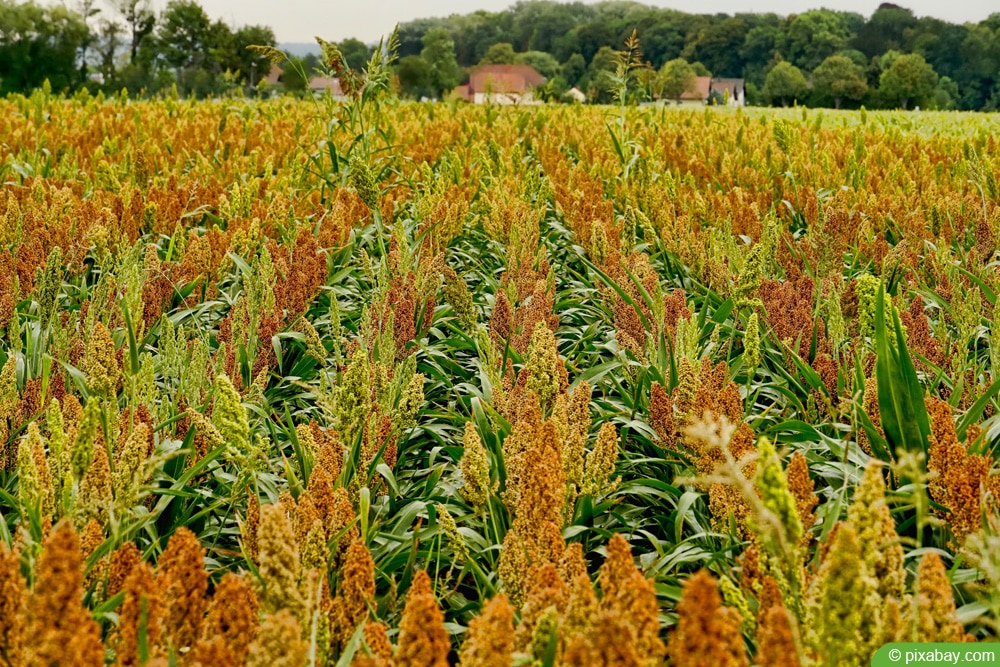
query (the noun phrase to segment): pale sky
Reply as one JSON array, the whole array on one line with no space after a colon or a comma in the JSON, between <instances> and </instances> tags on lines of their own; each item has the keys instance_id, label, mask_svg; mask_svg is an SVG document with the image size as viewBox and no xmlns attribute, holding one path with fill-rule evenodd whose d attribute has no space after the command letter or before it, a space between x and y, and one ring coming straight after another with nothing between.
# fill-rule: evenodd
<instances>
[{"instance_id":1,"label":"pale sky","mask_svg":"<svg viewBox=\"0 0 1000 667\"><path fill-rule=\"evenodd\" d=\"M273 28L279 42L312 42L315 35L330 41L339 41L350 36L371 43L390 32L395 24L419 18L471 12L481 9L498 11L513 5L513 0L199 0L212 18L221 18L231 25L262 24ZM882 0L769 0L765 2L750 0L700 0L696 3L679 0L645 0L645 4L697 13L773 12L783 15L824 7L857 12L867 17L877 8ZM980 21L994 12L1000 12L1000 4L994 0L895 0L896 4L912 9L917 16L927 15L958 23ZM152 0L158 11L166 4L166 0Z\"/></svg>"}]
</instances>

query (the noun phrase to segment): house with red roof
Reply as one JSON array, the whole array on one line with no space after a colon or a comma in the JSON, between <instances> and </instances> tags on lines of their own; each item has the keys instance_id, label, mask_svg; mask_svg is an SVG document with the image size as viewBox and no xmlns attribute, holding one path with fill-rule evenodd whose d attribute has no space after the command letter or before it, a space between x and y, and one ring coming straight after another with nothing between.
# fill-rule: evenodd
<instances>
[{"instance_id":1,"label":"house with red roof","mask_svg":"<svg viewBox=\"0 0 1000 667\"><path fill-rule=\"evenodd\" d=\"M692 90L686 91L681 95L680 104L689 106L694 105L702 105L708 103L713 94L730 106L745 106L745 80L741 78L716 78L704 76L696 77L696 83Z\"/></svg>"},{"instance_id":2,"label":"house with red roof","mask_svg":"<svg viewBox=\"0 0 1000 667\"><path fill-rule=\"evenodd\" d=\"M530 66L510 64L481 65L471 72L469 83L456 88L455 92L460 98L479 104L485 103L504 104L533 104L538 102L534 96L534 90L545 83L547 79Z\"/></svg>"}]
</instances>

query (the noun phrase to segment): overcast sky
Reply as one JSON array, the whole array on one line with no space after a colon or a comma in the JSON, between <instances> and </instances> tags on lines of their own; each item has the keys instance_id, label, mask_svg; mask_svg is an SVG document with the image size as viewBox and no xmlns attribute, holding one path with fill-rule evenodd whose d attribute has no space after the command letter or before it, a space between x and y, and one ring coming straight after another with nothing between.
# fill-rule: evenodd
<instances>
[{"instance_id":1,"label":"overcast sky","mask_svg":"<svg viewBox=\"0 0 1000 667\"><path fill-rule=\"evenodd\" d=\"M317 35L329 41L338 41L348 37L356 37L370 43L391 31L395 23L425 17L471 12L481 9L496 11L504 9L513 4L512 0L205 0L200 0L202 5L213 18L220 17L232 25L261 24L273 27L279 42L311 42ZM768 0L764 2L749 0L700 0L696 3L679 0L644 0L646 4L700 13L773 12L784 15L822 7L857 12L867 17L877 8L881 0ZM911 8L917 16L929 15L953 22L980 21L994 11L1000 11L1000 3L990 0L896 0L896 4ZM158 10L165 6L167 0L153 0Z\"/></svg>"}]
</instances>

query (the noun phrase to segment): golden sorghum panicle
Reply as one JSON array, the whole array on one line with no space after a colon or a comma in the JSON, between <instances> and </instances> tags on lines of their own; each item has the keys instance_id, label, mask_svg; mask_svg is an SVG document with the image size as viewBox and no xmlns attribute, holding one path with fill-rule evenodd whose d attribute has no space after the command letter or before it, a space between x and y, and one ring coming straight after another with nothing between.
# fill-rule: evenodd
<instances>
[{"instance_id":1,"label":"golden sorghum panicle","mask_svg":"<svg viewBox=\"0 0 1000 667\"><path fill-rule=\"evenodd\" d=\"M265 505L260 508L260 522L257 538L259 572L263 589L260 595L262 612L274 614L283 609L288 609L299 618L302 614L304 602L298 587L300 571L300 561L291 522L283 506L279 505Z\"/></svg>"},{"instance_id":2,"label":"golden sorghum panicle","mask_svg":"<svg viewBox=\"0 0 1000 667\"><path fill-rule=\"evenodd\" d=\"M961 544L967 536L979 530L982 522L981 499L983 492L990 491L995 499L1000 497L1000 477L990 476L992 460L986 456L970 453L965 445L958 441L954 420L950 406L937 398L927 398L926 403L932 430L929 452L928 469L938 475L930 482L930 492L933 499L948 509L947 521L955 544Z\"/></svg>"},{"instance_id":3,"label":"golden sorghum panicle","mask_svg":"<svg viewBox=\"0 0 1000 667\"><path fill-rule=\"evenodd\" d=\"M564 438L563 449L563 463L568 485L578 488L583 483L585 460L585 445L591 422L589 406L592 392L592 386L583 380L573 391L569 398L567 405L567 415L568 431Z\"/></svg>"},{"instance_id":4,"label":"golden sorghum panicle","mask_svg":"<svg viewBox=\"0 0 1000 667\"><path fill-rule=\"evenodd\" d=\"M882 466L872 462L866 468L861 482L856 489L852 503L849 508L847 520L855 530L868 571L878 583L878 594L884 598L892 597L901 602L905 592L906 574L903 562L904 555L895 524L885 500L885 485Z\"/></svg>"},{"instance_id":5,"label":"golden sorghum panicle","mask_svg":"<svg viewBox=\"0 0 1000 667\"><path fill-rule=\"evenodd\" d=\"M315 432L309 424L302 424L296 425L296 435L301 449L310 461L314 461L319 448L319 444L317 440Z\"/></svg>"},{"instance_id":6,"label":"golden sorghum panicle","mask_svg":"<svg viewBox=\"0 0 1000 667\"><path fill-rule=\"evenodd\" d=\"M592 667L596 666L613 667L643 667L649 665L661 665L662 661L651 663L644 661L633 643L622 639L628 637L629 631L627 621L606 610L601 610L594 618L595 631L586 639L579 635L569 643L562 662L568 667Z\"/></svg>"},{"instance_id":7,"label":"golden sorghum panicle","mask_svg":"<svg viewBox=\"0 0 1000 667\"><path fill-rule=\"evenodd\" d=\"M227 445L227 456L232 460L240 461L249 454L251 447L250 443L249 424L246 410L242 403L239 395L229 378L225 375L218 375L215 380L214 387L215 398L211 420Z\"/></svg>"},{"instance_id":8,"label":"golden sorghum panicle","mask_svg":"<svg viewBox=\"0 0 1000 667\"><path fill-rule=\"evenodd\" d=\"M535 635L536 627L548 609L553 608L560 613L565 610L569 593L554 564L546 562L544 565L532 567L529 574L529 583L524 604L521 609L521 621L515 636L515 647L520 651L527 650Z\"/></svg>"},{"instance_id":9,"label":"golden sorghum panicle","mask_svg":"<svg viewBox=\"0 0 1000 667\"><path fill-rule=\"evenodd\" d=\"M374 605L375 585L375 568L373 559L366 545L360 540L354 540L347 548L334 603L334 637L342 646L348 642L359 624L365 621L369 614L369 605Z\"/></svg>"},{"instance_id":10,"label":"golden sorghum panicle","mask_svg":"<svg viewBox=\"0 0 1000 667\"><path fill-rule=\"evenodd\" d=\"M0 539L0 659L6 667L20 667L25 644L25 618L24 614L27 597L27 588L20 570L20 555L17 549L13 551Z\"/></svg>"},{"instance_id":11,"label":"golden sorghum panicle","mask_svg":"<svg viewBox=\"0 0 1000 667\"><path fill-rule=\"evenodd\" d=\"M41 486L40 476L33 453L37 445L42 447L41 436L37 424L33 422L29 424L27 436L19 443L17 459L18 479L18 498L22 507L42 511L44 491Z\"/></svg>"},{"instance_id":12,"label":"golden sorghum panicle","mask_svg":"<svg viewBox=\"0 0 1000 667\"><path fill-rule=\"evenodd\" d=\"M562 464L561 443L555 423L551 420L547 420L538 431L535 443L524 455L524 469L530 473L522 481L521 495L519 500L517 517L533 532L538 530L546 520L558 527L562 525L566 486L564 469Z\"/></svg>"},{"instance_id":13,"label":"golden sorghum panicle","mask_svg":"<svg viewBox=\"0 0 1000 667\"><path fill-rule=\"evenodd\" d=\"M551 329L543 322L537 322L532 334L531 343L528 349L525 365L525 370L529 373L527 381L527 389L537 394L543 410L549 409L555 397L561 390L559 367L559 359L555 337Z\"/></svg>"},{"instance_id":14,"label":"golden sorghum panicle","mask_svg":"<svg viewBox=\"0 0 1000 667\"><path fill-rule=\"evenodd\" d=\"M258 554L257 539L260 522L260 506L258 498L255 492L249 491L246 514L240 525L243 547L250 560L255 563L258 561Z\"/></svg>"},{"instance_id":15,"label":"golden sorghum panicle","mask_svg":"<svg viewBox=\"0 0 1000 667\"><path fill-rule=\"evenodd\" d=\"M364 627L363 633L365 642L372 656L365 656L369 661L365 663L371 667L393 667L393 648L389 640L386 627L383 623L373 622L368 622ZM356 661L359 656L356 654Z\"/></svg>"},{"instance_id":16,"label":"golden sorghum panicle","mask_svg":"<svg viewBox=\"0 0 1000 667\"><path fill-rule=\"evenodd\" d=\"M505 290L501 288L496 291L494 306L489 321L489 327L490 337L496 348L502 351L507 344L512 332L514 317L512 306Z\"/></svg>"},{"instance_id":17,"label":"golden sorghum panicle","mask_svg":"<svg viewBox=\"0 0 1000 667\"><path fill-rule=\"evenodd\" d=\"M464 330L468 332L475 331L477 324L477 315L472 296L465 281L450 266L444 266L442 272L444 279L443 291L446 302L450 305Z\"/></svg>"},{"instance_id":18,"label":"golden sorghum panicle","mask_svg":"<svg viewBox=\"0 0 1000 667\"><path fill-rule=\"evenodd\" d=\"M457 524L445 505L439 503L436 505L438 520L448 545L452 550L452 554L451 561L452 567L461 567L469 557L469 552L464 538L458 529Z\"/></svg>"},{"instance_id":19,"label":"golden sorghum panicle","mask_svg":"<svg viewBox=\"0 0 1000 667\"><path fill-rule=\"evenodd\" d=\"M87 667L101 667L104 663L105 652L99 627L83 604L83 561L78 539L70 521L64 518L53 529L45 540L37 570L34 590L27 603L27 630L25 635L32 640L25 647L25 664L29 666L61 665Z\"/></svg>"},{"instance_id":20,"label":"golden sorghum panicle","mask_svg":"<svg viewBox=\"0 0 1000 667\"><path fill-rule=\"evenodd\" d=\"M606 495L617 489L619 479L611 480L618 455L618 436L614 425L610 422L605 422L599 431L595 445L591 452L587 455L584 472L583 494Z\"/></svg>"},{"instance_id":21,"label":"golden sorghum panicle","mask_svg":"<svg viewBox=\"0 0 1000 667\"><path fill-rule=\"evenodd\" d=\"M195 447L200 456L202 456L226 443L225 439L209 418L203 414L191 408L187 408L184 412L191 425L195 428Z\"/></svg>"},{"instance_id":22,"label":"golden sorghum panicle","mask_svg":"<svg viewBox=\"0 0 1000 667\"><path fill-rule=\"evenodd\" d=\"M186 528L180 526L170 538L167 548L160 557L157 567L157 580L162 593L165 610L163 621L163 634L175 650L193 646L199 635L200 626L206 605L206 594L208 582L208 575L204 568L204 551L195 534Z\"/></svg>"},{"instance_id":23,"label":"golden sorghum panicle","mask_svg":"<svg viewBox=\"0 0 1000 667\"><path fill-rule=\"evenodd\" d=\"M732 580L725 576L721 576L718 581L720 591L724 601L725 606L736 610L740 615L742 619L741 630L748 633L752 633L755 629L756 625L756 620L750 608L749 603L743 591L734 584Z\"/></svg>"},{"instance_id":24,"label":"golden sorghum panicle","mask_svg":"<svg viewBox=\"0 0 1000 667\"><path fill-rule=\"evenodd\" d=\"M526 573L530 566L524 540L515 530L511 529L507 533L501 546L501 554L497 568L497 573L512 604L516 606L523 604Z\"/></svg>"},{"instance_id":25,"label":"golden sorghum panicle","mask_svg":"<svg viewBox=\"0 0 1000 667\"><path fill-rule=\"evenodd\" d=\"M84 526L80 535L81 556L85 562L94 554L104 541L104 530L102 524L94 519L90 519ZM84 585L86 589L96 582L102 581L106 578L109 559L105 556L95 562L85 577Z\"/></svg>"},{"instance_id":26,"label":"golden sorghum panicle","mask_svg":"<svg viewBox=\"0 0 1000 667\"><path fill-rule=\"evenodd\" d=\"M293 524L296 542L300 553L302 553L308 533L312 528L314 522L319 521L319 514L308 490L299 495L298 500L293 506Z\"/></svg>"},{"instance_id":27,"label":"golden sorghum panicle","mask_svg":"<svg viewBox=\"0 0 1000 667\"><path fill-rule=\"evenodd\" d=\"M681 358L678 364L678 383L673 393L673 401L680 414L682 423L686 421L688 414L692 409L692 404L700 384L697 371L692 360L685 356ZM694 418L701 417L697 413Z\"/></svg>"},{"instance_id":28,"label":"golden sorghum panicle","mask_svg":"<svg viewBox=\"0 0 1000 667\"><path fill-rule=\"evenodd\" d=\"M112 597L122 590L128 577L132 571L141 561L141 554L134 542L126 542L120 546L111 554L106 592L106 597Z\"/></svg>"},{"instance_id":29,"label":"golden sorghum panicle","mask_svg":"<svg viewBox=\"0 0 1000 667\"><path fill-rule=\"evenodd\" d=\"M236 664L240 665L245 664L250 646L256 638L259 625L258 612L259 606L256 594L248 582L243 577L227 572L219 582L209 603L207 613L202 628L202 639L221 639L228 648Z\"/></svg>"},{"instance_id":30,"label":"golden sorghum panicle","mask_svg":"<svg viewBox=\"0 0 1000 667\"><path fill-rule=\"evenodd\" d=\"M599 609L599 603L590 578L584 569L582 573L566 579L569 583L570 589L565 611L560 622L561 633L563 641L568 643L577 635L587 636L593 628L594 621Z\"/></svg>"},{"instance_id":31,"label":"golden sorghum panicle","mask_svg":"<svg viewBox=\"0 0 1000 667\"><path fill-rule=\"evenodd\" d=\"M221 639L214 637L207 639L201 639L185 656L185 664L194 667L242 667L234 659L229 649ZM151 667L157 667L155 662L150 662Z\"/></svg>"},{"instance_id":32,"label":"golden sorghum panicle","mask_svg":"<svg viewBox=\"0 0 1000 667\"><path fill-rule=\"evenodd\" d=\"M121 517L138 503L140 486L145 482L146 462L150 432L149 427L146 423L138 422L125 442L117 459L114 472L112 476L112 486L114 494L117 516Z\"/></svg>"},{"instance_id":33,"label":"golden sorghum panicle","mask_svg":"<svg viewBox=\"0 0 1000 667\"><path fill-rule=\"evenodd\" d=\"M90 464L79 486L79 506L86 517L96 519L102 524L107 523L110 510L113 504L113 496L111 472L107 452L102 438L98 438L94 445Z\"/></svg>"},{"instance_id":34,"label":"golden sorghum panicle","mask_svg":"<svg viewBox=\"0 0 1000 667\"><path fill-rule=\"evenodd\" d=\"M95 322L87 344L83 369L87 376L90 389L96 393L106 398L111 398L116 394L121 375L121 371L118 365L115 347L108 329L102 322Z\"/></svg>"},{"instance_id":35,"label":"golden sorghum panicle","mask_svg":"<svg viewBox=\"0 0 1000 667\"><path fill-rule=\"evenodd\" d=\"M667 393L665 388L657 382L653 382L651 389L649 413L649 422L665 447L672 447L677 442L677 427L674 415L674 402L672 397Z\"/></svg>"},{"instance_id":36,"label":"golden sorghum panicle","mask_svg":"<svg viewBox=\"0 0 1000 667\"><path fill-rule=\"evenodd\" d=\"M862 665L868 663L874 650L871 638L877 638L880 625L880 609L885 603L878 593L878 581L871 576L865 563L856 531L850 522L840 522L831 536L832 544L817 574L811 582L806 603L805 634L804 641L816 654L824 664Z\"/></svg>"},{"instance_id":37,"label":"golden sorghum panicle","mask_svg":"<svg viewBox=\"0 0 1000 667\"><path fill-rule=\"evenodd\" d=\"M558 633L559 611L554 607L547 607L539 617L535 626L527 652L533 659L535 664L542 664L544 660L545 655L554 635Z\"/></svg>"},{"instance_id":38,"label":"golden sorghum panicle","mask_svg":"<svg viewBox=\"0 0 1000 667\"><path fill-rule=\"evenodd\" d=\"M608 541L607 550L608 556L599 573L599 582L602 593L600 608L619 617L629 630L628 637L621 640L632 642L643 664L658 665L664 659L665 647L659 637L658 605L654 586L635 566L630 548L624 537L617 533Z\"/></svg>"},{"instance_id":39,"label":"golden sorghum panicle","mask_svg":"<svg viewBox=\"0 0 1000 667\"><path fill-rule=\"evenodd\" d=\"M866 337L874 336L874 330L876 303L881 282L878 278L870 274L866 273L856 278L854 287L858 300L857 312L858 316L858 332L862 343Z\"/></svg>"},{"instance_id":40,"label":"golden sorghum panicle","mask_svg":"<svg viewBox=\"0 0 1000 667\"><path fill-rule=\"evenodd\" d=\"M497 482L491 482L489 458L486 450L471 419L466 424L463 440L463 452L460 463L463 479L463 483L460 491L463 497L480 513L484 513L490 497L497 487Z\"/></svg>"},{"instance_id":41,"label":"golden sorghum panicle","mask_svg":"<svg viewBox=\"0 0 1000 667\"><path fill-rule=\"evenodd\" d=\"M100 408L99 401L95 398L91 398L84 409L77 429L72 448L71 461L73 479L78 482L82 481L90 468L94 453L95 444L99 442L103 447L103 438L98 439L98 431L101 427L100 422ZM67 401L65 407L71 404Z\"/></svg>"},{"instance_id":42,"label":"golden sorghum panicle","mask_svg":"<svg viewBox=\"0 0 1000 667\"><path fill-rule=\"evenodd\" d=\"M745 667L748 663L745 646L740 631L741 616L735 610L723 607L721 598L716 581L708 571L703 569L688 579L684 584L682 597L677 607L678 621L669 638L667 651L674 667L703 667L710 665L721 667Z\"/></svg>"},{"instance_id":43,"label":"golden sorghum panicle","mask_svg":"<svg viewBox=\"0 0 1000 667\"><path fill-rule=\"evenodd\" d=\"M904 628L908 629L915 626L915 636L905 640L921 642L965 642L965 631L957 616L954 597L945 567L939 555L934 552L928 552L921 558L917 580L914 587L916 623L905 624Z\"/></svg>"},{"instance_id":44,"label":"golden sorghum panicle","mask_svg":"<svg viewBox=\"0 0 1000 667\"><path fill-rule=\"evenodd\" d=\"M762 240L755 244L750 250L747 256L742 269L739 274L734 296L738 308L760 304L756 297L761 285L768 258L766 245Z\"/></svg>"},{"instance_id":45,"label":"golden sorghum panicle","mask_svg":"<svg viewBox=\"0 0 1000 667\"><path fill-rule=\"evenodd\" d=\"M373 211L378 209L381 195L378 185L369 165L361 159L355 156L349 160L349 174L350 182L365 205Z\"/></svg>"},{"instance_id":46,"label":"golden sorghum panicle","mask_svg":"<svg viewBox=\"0 0 1000 667\"><path fill-rule=\"evenodd\" d=\"M572 543L567 545L558 563L559 574L563 581L571 584L581 575L587 576L588 572L587 562L583 553L583 545L579 543Z\"/></svg>"},{"instance_id":47,"label":"golden sorghum panicle","mask_svg":"<svg viewBox=\"0 0 1000 667\"><path fill-rule=\"evenodd\" d=\"M755 482L765 508L776 516L780 523L790 548L796 547L802 535L803 529L799 515L796 500L789 489L788 481L774 446L768 438L761 438L758 443L760 461Z\"/></svg>"},{"instance_id":48,"label":"golden sorghum panicle","mask_svg":"<svg viewBox=\"0 0 1000 667\"><path fill-rule=\"evenodd\" d=\"M504 440L502 450L503 460L507 470L506 488L502 495L504 502L513 516L517 514L520 503L522 480L525 467L524 459L527 451L532 447L537 437L537 433L541 427L541 417L537 399L532 393L524 402L526 407L514 422L512 432Z\"/></svg>"},{"instance_id":49,"label":"golden sorghum panicle","mask_svg":"<svg viewBox=\"0 0 1000 667\"><path fill-rule=\"evenodd\" d=\"M430 578L424 569L416 573L407 595L406 602L399 628L398 648L395 658L395 667L448 667L448 655L451 649L450 640L444 626L444 618L432 591Z\"/></svg>"},{"instance_id":50,"label":"golden sorghum panicle","mask_svg":"<svg viewBox=\"0 0 1000 667\"><path fill-rule=\"evenodd\" d=\"M150 565L140 561L124 582L125 598L119 610L119 623L112 640L116 655L115 667L131 667L141 665L140 646L153 647L160 645L160 637L161 629L160 620L164 612L162 596Z\"/></svg>"},{"instance_id":51,"label":"golden sorghum panicle","mask_svg":"<svg viewBox=\"0 0 1000 667\"><path fill-rule=\"evenodd\" d=\"M797 451L792 455L786 470L786 474L789 490L795 499L797 511L804 533L801 546L805 547L810 539L809 529L815 524L816 516L814 510L819 501L814 491L814 481L810 478L808 464L805 456L801 451Z\"/></svg>"},{"instance_id":52,"label":"golden sorghum panicle","mask_svg":"<svg viewBox=\"0 0 1000 667\"><path fill-rule=\"evenodd\" d=\"M750 374L754 373L757 368L760 364L762 359L760 345L761 345L759 320L756 311L750 315L746 328L744 338L744 348L743 361Z\"/></svg>"},{"instance_id":53,"label":"golden sorghum panicle","mask_svg":"<svg viewBox=\"0 0 1000 667\"><path fill-rule=\"evenodd\" d=\"M402 390L397 408L393 413L393 426L401 431L413 428L416 424L416 416L424 402L423 386L426 379L423 374L417 373L410 380Z\"/></svg>"},{"instance_id":54,"label":"golden sorghum panicle","mask_svg":"<svg viewBox=\"0 0 1000 667\"><path fill-rule=\"evenodd\" d=\"M276 613L265 616L256 639L249 646L247 667L303 667L307 662L309 651L309 643L302 638L302 632L297 619L288 609L282 609Z\"/></svg>"},{"instance_id":55,"label":"golden sorghum panicle","mask_svg":"<svg viewBox=\"0 0 1000 667\"><path fill-rule=\"evenodd\" d=\"M771 607L762 616L758 626L756 663L758 667L800 667L801 663L792 628L790 614L784 606L779 604Z\"/></svg>"},{"instance_id":56,"label":"golden sorghum panicle","mask_svg":"<svg viewBox=\"0 0 1000 667\"><path fill-rule=\"evenodd\" d=\"M462 648L460 662L461 667L510 667L514 648L514 612L506 597L501 593L485 604L479 615L472 620Z\"/></svg>"},{"instance_id":57,"label":"golden sorghum panicle","mask_svg":"<svg viewBox=\"0 0 1000 667\"><path fill-rule=\"evenodd\" d=\"M329 560L329 550L325 527L322 521L317 517L303 539L300 554L301 566L304 574L312 570L325 574L328 570Z\"/></svg>"},{"instance_id":58,"label":"golden sorghum panicle","mask_svg":"<svg viewBox=\"0 0 1000 667\"><path fill-rule=\"evenodd\" d=\"M56 505L60 510L65 506L64 497L67 490L65 486L70 473L68 467L68 458L69 452L66 445L66 436L63 426L63 418L58 400L53 399L47 411L46 422L49 435L49 448L50 454L49 459Z\"/></svg>"},{"instance_id":59,"label":"golden sorghum panicle","mask_svg":"<svg viewBox=\"0 0 1000 667\"><path fill-rule=\"evenodd\" d=\"M373 375L372 365L367 350L358 347L347 363L347 368L339 376L337 385L332 390L332 410L337 431L345 441L351 442L371 411Z\"/></svg>"},{"instance_id":60,"label":"golden sorghum panicle","mask_svg":"<svg viewBox=\"0 0 1000 667\"><path fill-rule=\"evenodd\" d=\"M299 326L305 338L306 346L305 352L321 363L325 362L327 354L321 338L319 334L311 322L307 318L302 318L299 322Z\"/></svg>"}]
</instances>

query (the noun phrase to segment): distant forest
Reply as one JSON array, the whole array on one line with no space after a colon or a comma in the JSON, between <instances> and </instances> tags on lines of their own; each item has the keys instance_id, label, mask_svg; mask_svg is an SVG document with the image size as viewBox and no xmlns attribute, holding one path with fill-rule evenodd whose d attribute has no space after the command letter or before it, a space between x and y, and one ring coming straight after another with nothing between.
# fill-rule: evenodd
<instances>
[{"instance_id":1,"label":"distant forest","mask_svg":"<svg viewBox=\"0 0 1000 667\"><path fill-rule=\"evenodd\" d=\"M396 71L402 93L414 97L444 98L477 64L518 63L531 65L548 79L541 96L556 101L575 86L596 102L609 101L609 80L627 38L635 32L641 47L641 66L635 77L634 99L675 98L692 89L695 76L745 78L747 102L757 104L884 108L922 108L994 111L1000 109L1000 12L976 24L961 25L914 14L904 7L882 3L869 19L856 13L818 9L784 17L774 14L696 15L621 0L589 4L536 0L518 2L506 10L418 20L399 25L400 57ZM48 80L52 89L154 94L175 88L182 95L256 94L270 66L267 60L246 50L247 44L275 44L274 34L268 26L233 27L211 19L195 0L171 0L161 13L153 13L146 0L114 0L106 7L91 0L79 1L74 9L12 0L0 0L0 93L30 91ZM308 83L292 71L311 72L322 65L315 56L294 57L305 69L288 67L280 90L303 91ZM354 38L338 43L348 65L362 70L373 47Z\"/></svg>"},{"instance_id":2,"label":"distant forest","mask_svg":"<svg viewBox=\"0 0 1000 667\"><path fill-rule=\"evenodd\" d=\"M533 65L557 86L577 87L599 98L602 73L613 67L611 51L620 49L634 29L639 39L644 62L663 79L673 74L666 65L681 58L699 74L746 79L749 102L759 104L788 102L792 97L801 104L881 107L916 106L970 110L1000 110L1000 12L977 24L954 24L931 17L917 17L905 7L884 3L867 19L861 14L820 9L784 17L774 14L701 15L651 7L637 2L610 1L593 4L533 1L519 2L506 10L417 20L399 26L404 84L407 69L422 69L412 58L420 58L429 35L436 40L444 30L452 42L457 64L461 69L492 61L510 45L515 60Z\"/></svg>"}]
</instances>

